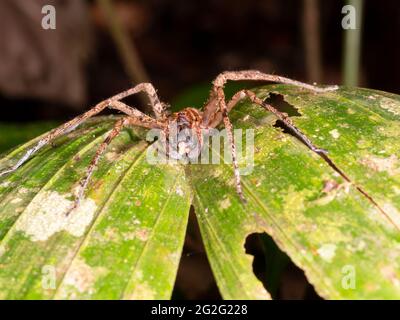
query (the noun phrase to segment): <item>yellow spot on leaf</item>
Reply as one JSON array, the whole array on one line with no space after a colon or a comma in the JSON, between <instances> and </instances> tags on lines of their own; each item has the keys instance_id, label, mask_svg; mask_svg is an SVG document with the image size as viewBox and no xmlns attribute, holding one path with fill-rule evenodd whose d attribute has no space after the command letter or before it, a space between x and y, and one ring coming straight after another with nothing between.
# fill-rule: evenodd
<instances>
[{"instance_id":1,"label":"yellow spot on leaf","mask_svg":"<svg viewBox=\"0 0 400 320\"><path fill-rule=\"evenodd\" d=\"M393 225L394 223L399 230L400 228L400 212L390 203L384 203L382 206L382 208L385 212L390 218L393 223Z\"/></svg>"},{"instance_id":2,"label":"yellow spot on leaf","mask_svg":"<svg viewBox=\"0 0 400 320\"><path fill-rule=\"evenodd\" d=\"M152 288L150 288L152 287L145 282L141 282L143 283L137 283L135 286L134 291L133 293L129 295L128 299L133 300L146 300L153 299L157 296Z\"/></svg>"},{"instance_id":3,"label":"yellow spot on leaf","mask_svg":"<svg viewBox=\"0 0 400 320\"><path fill-rule=\"evenodd\" d=\"M94 293L94 285L97 278L107 273L106 269L102 267L93 268L85 263L82 259L76 259L70 268L67 272L64 278L59 295L64 298L74 299L80 296L80 294L85 293L86 295L90 295Z\"/></svg>"},{"instance_id":4,"label":"yellow spot on leaf","mask_svg":"<svg viewBox=\"0 0 400 320\"><path fill-rule=\"evenodd\" d=\"M383 276L393 283L392 284L398 287L400 286L400 279L397 277L395 269L390 265L389 265L382 267L380 270Z\"/></svg>"},{"instance_id":5,"label":"yellow spot on leaf","mask_svg":"<svg viewBox=\"0 0 400 320\"><path fill-rule=\"evenodd\" d=\"M3 256L6 251L6 249L4 245L0 245L0 258Z\"/></svg>"},{"instance_id":6,"label":"yellow spot on leaf","mask_svg":"<svg viewBox=\"0 0 400 320\"><path fill-rule=\"evenodd\" d=\"M20 198L15 198L11 200L10 203L12 204L16 204L22 201L22 199Z\"/></svg>"},{"instance_id":7,"label":"yellow spot on leaf","mask_svg":"<svg viewBox=\"0 0 400 320\"><path fill-rule=\"evenodd\" d=\"M108 161L112 162L116 160L118 157L118 153L114 152L109 152L107 153L106 153L105 157Z\"/></svg>"},{"instance_id":8,"label":"yellow spot on leaf","mask_svg":"<svg viewBox=\"0 0 400 320\"><path fill-rule=\"evenodd\" d=\"M226 209L230 207L231 205L230 199L229 198L225 198L225 199L219 202L219 206L223 209Z\"/></svg>"},{"instance_id":9,"label":"yellow spot on leaf","mask_svg":"<svg viewBox=\"0 0 400 320\"><path fill-rule=\"evenodd\" d=\"M370 155L364 158L360 161L363 164L367 166L375 171L381 172L386 171L390 175L395 175L400 173L399 163L399 159L394 154L389 157L385 158L373 156Z\"/></svg>"}]
</instances>

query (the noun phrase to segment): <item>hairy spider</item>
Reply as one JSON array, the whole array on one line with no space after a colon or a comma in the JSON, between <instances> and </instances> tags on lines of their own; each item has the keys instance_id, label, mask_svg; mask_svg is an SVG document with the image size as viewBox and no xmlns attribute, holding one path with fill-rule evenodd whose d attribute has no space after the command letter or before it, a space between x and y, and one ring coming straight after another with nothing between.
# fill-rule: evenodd
<instances>
[{"instance_id":1,"label":"hairy spider","mask_svg":"<svg viewBox=\"0 0 400 320\"><path fill-rule=\"evenodd\" d=\"M133 126L138 126L151 129L159 129L167 136L172 123L177 131L188 130L199 138L201 149L201 131L217 127L222 121L227 131L228 141L230 145L235 179L236 190L241 200L245 202L241 184L233 133L233 127L228 116L229 111L242 99L247 97L254 103L271 112L289 128L302 141L313 151L320 154L326 153L326 151L317 147L293 124L288 115L279 111L259 98L251 90L241 90L234 94L230 101L225 101L224 86L228 80L238 81L242 80L265 81L274 82L292 85L306 89L316 93L336 90L338 86L332 86L321 88L280 76L267 74L254 70L224 72L219 74L213 82L213 86L208 100L201 111L193 108L187 108L182 111L171 114L167 112L167 105L160 101L152 84L148 83L142 83L101 102L85 113L52 130L33 147L26 152L11 168L0 172L0 176L15 171L29 159L36 152L56 138L73 130L89 118L97 114L106 108L114 109L123 112L126 116L118 120L105 139L98 148L80 183L73 206L67 214L76 209L84 195L85 190L102 154L110 143L121 131L124 127ZM134 108L127 105L119 100L139 92L144 92L148 95L155 117L151 117ZM177 158L181 155L190 153L194 147L189 141L177 141L178 150L171 150L172 157Z\"/></svg>"}]
</instances>

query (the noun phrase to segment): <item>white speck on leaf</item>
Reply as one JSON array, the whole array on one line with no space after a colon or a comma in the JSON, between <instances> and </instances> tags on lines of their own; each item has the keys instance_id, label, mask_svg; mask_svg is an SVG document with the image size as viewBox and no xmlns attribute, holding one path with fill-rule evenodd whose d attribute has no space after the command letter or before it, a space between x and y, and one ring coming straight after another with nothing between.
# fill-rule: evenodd
<instances>
[{"instance_id":1,"label":"white speck on leaf","mask_svg":"<svg viewBox=\"0 0 400 320\"><path fill-rule=\"evenodd\" d=\"M118 157L118 153L114 152L109 152L105 154L105 158L109 161L111 162L115 161Z\"/></svg>"},{"instance_id":2,"label":"white speck on leaf","mask_svg":"<svg viewBox=\"0 0 400 320\"><path fill-rule=\"evenodd\" d=\"M371 155L370 155L364 158L359 161L363 164L367 166L375 171L381 172L386 171L390 175L395 175L399 173L400 172L399 161L399 160L396 155L393 154L389 157L384 158Z\"/></svg>"},{"instance_id":3,"label":"white speck on leaf","mask_svg":"<svg viewBox=\"0 0 400 320\"><path fill-rule=\"evenodd\" d=\"M16 230L25 232L30 237L32 241L45 241L54 234L63 230L71 234L76 237L82 236L93 218L96 210L96 203L91 199L83 199L77 209L73 211L67 216L66 214L74 202L65 198L67 197L54 191L45 191L37 196L29 205L21 215L16 224Z\"/></svg>"},{"instance_id":4,"label":"white speck on leaf","mask_svg":"<svg viewBox=\"0 0 400 320\"><path fill-rule=\"evenodd\" d=\"M6 181L2 183L1 182L0 187L6 188L10 186L11 184L11 182L10 181Z\"/></svg>"},{"instance_id":5,"label":"white speck on leaf","mask_svg":"<svg viewBox=\"0 0 400 320\"><path fill-rule=\"evenodd\" d=\"M6 251L6 249L4 245L0 245L0 259Z\"/></svg>"},{"instance_id":6,"label":"white speck on leaf","mask_svg":"<svg viewBox=\"0 0 400 320\"><path fill-rule=\"evenodd\" d=\"M176 190L176 194L183 197L184 195L184 194L180 186L177 186Z\"/></svg>"},{"instance_id":7,"label":"white speck on leaf","mask_svg":"<svg viewBox=\"0 0 400 320\"><path fill-rule=\"evenodd\" d=\"M18 191L20 194L24 194L28 192L29 190L26 188L23 187L18 190Z\"/></svg>"},{"instance_id":8,"label":"white speck on leaf","mask_svg":"<svg viewBox=\"0 0 400 320\"><path fill-rule=\"evenodd\" d=\"M147 241L149 237L150 233L151 232L147 229L143 228L143 229L136 230L134 233L135 237L142 241Z\"/></svg>"},{"instance_id":9,"label":"white speck on leaf","mask_svg":"<svg viewBox=\"0 0 400 320\"><path fill-rule=\"evenodd\" d=\"M230 207L231 205L230 199L228 198L223 199L225 200L220 201L219 205L222 209L226 209Z\"/></svg>"},{"instance_id":10,"label":"white speck on leaf","mask_svg":"<svg viewBox=\"0 0 400 320\"><path fill-rule=\"evenodd\" d=\"M385 277L392 282L392 284L398 287L400 286L400 279L397 277L396 272L393 266L389 265L382 267L380 270L383 276Z\"/></svg>"},{"instance_id":11,"label":"white speck on leaf","mask_svg":"<svg viewBox=\"0 0 400 320\"><path fill-rule=\"evenodd\" d=\"M15 198L11 200L10 203L12 204L16 204L22 201L22 199L20 198Z\"/></svg>"},{"instance_id":12,"label":"white speck on leaf","mask_svg":"<svg viewBox=\"0 0 400 320\"><path fill-rule=\"evenodd\" d=\"M336 245L334 244L323 244L317 251L317 252L320 257L327 262L331 262L335 255L336 247Z\"/></svg>"},{"instance_id":13,"label":"white speck on leaf","mask_svg":"<svg viewBox=\"0 0 400 320\"><path fill-rule=\"evenodd\" d=\"M94 288L93 287L97 279L103 275L107 274L107 269L103 267L92 267L86 264L82 259L78 258L74 262L66 274L63 281L59 292L56 297L59 298L64 298L75 299L79 297L82 293L89 295L93 293Z\"/></svg>"},{"instance_id":14,"label":"white speck on leaf","mask_svg":"<svg viewBox=\"0 0 400 320\"><path fill-rule=\"evenodd\" d=\"M64 284L72 286L76 288L80 293L84 292L88 290L94 279L93 269L78 258L67 273L64 279Z\"/></svg>"},{"instance_id":15,"label":"white speck on leaf","mask_svg":"<svg viewBox=\"0 0 400 320\"><path fill-rule=\"evenodd\" d=\"M399 103L392 99L388 98L382 98L380 101L380 107L396 115L400 115L400 107Z\"/></svg>"},{"instance_id":16,"label":"white speck on leaf","mask_svg":"<svg viewBox=\"0 0 400 320\"><path fill-rule=\"evenodd\" d=\"M394 225L396 225L397 228L400 229L400 212L390 203L385 203L381 206L384 211L390 218Z\"/></svg>"},{"instance_id":17,"label":"white speck on leaf","mask_svg":"<svg viewBox=\"0 0 400 320\"><path fill-rule=\"evenodd\" d=\"M392 189L396 195L400 195L400 188L396 186L392 186Z\"/></svg>"},{"instance_id":18,"label":"white speck on leaf","mask_svg":"<svg viewBox=\"0 0 400 320\"><path fill-rule=\"evenodd\" d=\"M334 129L329 132L334 139L338 139L340 136L340 134L338 130L336 129Z\"/></svg>"}]
</instances>

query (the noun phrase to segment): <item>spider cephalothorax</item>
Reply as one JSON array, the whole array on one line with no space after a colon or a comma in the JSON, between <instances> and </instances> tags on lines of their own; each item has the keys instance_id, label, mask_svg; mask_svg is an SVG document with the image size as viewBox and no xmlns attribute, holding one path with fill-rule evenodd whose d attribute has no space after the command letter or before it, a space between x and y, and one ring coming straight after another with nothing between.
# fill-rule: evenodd
<instances>
[{"instance_id":1,"label":"spider cephalothorax","mask_svg":"<svg viewBox=\"0 0 400 320\"><path fill-rule=\"evenodd\" d=\"M199 156L203 146L203 135L202 118L202 114L199 110L192 108L187 108L182 111L172 114L168 121L168 148L169 156L175 159L181 160L181 159L185 158L189 160L194 160Z\"/></svg>"},{"instance_id":2,"label":"spider cephalothorax","mask_svg":"<svg viewBox=\"0 0 400 320\"><path fill-rule=\"evenodd\" d=\"M178 159L185 157L193 159L199 156L203 145L203 133L223 123L227 131L228 141L230 145L237 193L241 199L245 201L241 186L241 180L238 166L232 125L229 119L228 113L241 99L248 98L255 104L259 105L267 111L272 113L288 127L291 131L313 151L320 154L325 153L323 149L318 148L293 124L288 116L260 99L251 90L240 90L227 103L223 89L226 82L230 80L236 81L243 80L268 81L293 85L317 93L336 90L337 86L321 88L276 75L267 74L254 70L239 71L225 72L218 75L214 81L209 100L203 107L201 111L191 108L187 108L182 111L169 115L166 109L166 104L160 101L152 84L148 83L142 83L99 103L87 112L54 129L38 142L33 148L29 149L17 163L7 170L0 172L0 176L15 171L35 153L44 146L50 143L56 138L73 130L87 119L97 114L108 107L123 112L126 116L118 120L103 142L98 148L88 168L85 177L81 180L73 207L67 213L71 212L78 206L93 172L101 156L109 144L121 131L124 127L135 126L161 130L167 139L167 152L169 156ZM154 118L120 101L127 96L143 91L147 93L154 112Z\"/></svg>"}]
</instances>

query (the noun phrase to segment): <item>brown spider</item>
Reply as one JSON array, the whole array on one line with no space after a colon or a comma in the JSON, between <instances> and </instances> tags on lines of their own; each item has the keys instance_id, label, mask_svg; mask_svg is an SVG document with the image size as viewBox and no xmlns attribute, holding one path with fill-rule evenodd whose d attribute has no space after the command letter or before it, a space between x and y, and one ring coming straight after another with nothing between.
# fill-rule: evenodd
<instances>
[{"instance_id":1,"label":"brown spider","mask_svg":"<svg viewBox=\"0 0 400 320\"><path fill-rule=\"evenodd\" d=\"M321 88L276 75L267 74L254 70L223 72L217 76L213 83L209 98L202 111L192 108L187 108L171 115L167 111L167 105L160 101L152 84L148 83L142 83L101 102L85 113L52 130L33 147L27 151L17 163L7 170L0 172L0 176L15 171L30 158L33 154L56 138L73 130L89 118L99 113L107 107L123 112L126 116L118 120L105 139L98 148L80 184L73 207L68 212L72 211L79 205L92 174L106 148L125 126L138 126L153 129L160 129L166 137L171 125L175 125L178 131L183 130L190 130L196 136L200 138L200 144L202 144L200 131L216 127L223 121L231 148L232 159L236 184L236 190L241 200L245 202L242 190L233 134L233 128L228 116L229 111L242 99L247 97L254 103L271 112L289 128L302 141L313 151L319 154L326 154L325 150L316 147L292 122L288 116L260 99L251 90L242 90L233 95L232 99L226 103L223 87L230 80L237 81L244 80L267 81L293 85L318 93L336 90L338 86L332 86ZM127 105L119 100L142 91L147 94L156 118L149 116L134 108ZM193 146L183 141L178 141L178 154L183 147L184 153L188 153Z\"/></svg>"}]
</instances>

